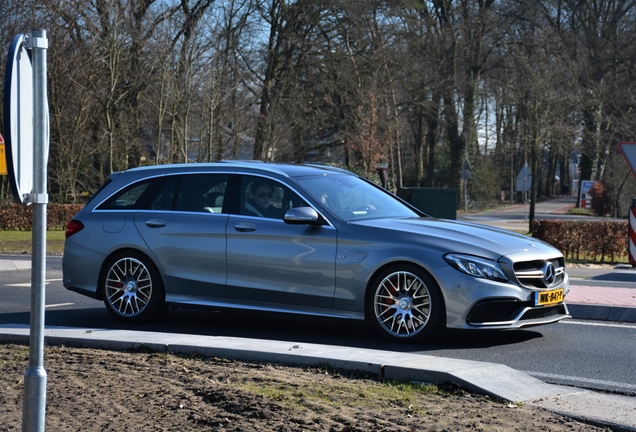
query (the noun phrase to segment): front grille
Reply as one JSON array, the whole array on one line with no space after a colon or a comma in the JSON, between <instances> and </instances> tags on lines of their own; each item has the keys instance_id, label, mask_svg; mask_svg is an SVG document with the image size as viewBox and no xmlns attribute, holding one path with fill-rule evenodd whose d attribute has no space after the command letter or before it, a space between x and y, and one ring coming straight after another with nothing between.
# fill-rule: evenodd
<instances>
[{"instance_id":1,"label":"front grille","mask_svg":"<svg viewBox=\"0 0 636 432\"><path fill-rule=\"evenodd\" d=\"M506 322L514 320L519 314L524 307L528 307L531 303L527 302L521 302L517 300L486 300L476 304L469 313L467 317L467 322L470 324L477 324L493 322Z\"/></svg>"},{"instance_id":2,"label":"front grille","mask_svg":"<svg viewBox=\"0 0 636 432\"><path fill-rule=\"evenodd\" d=\"M527 310L520 318L519 321L530 320L542 319L549 318L554 316L563 315L568 315L564 304L560 304L555 306L545 307L540 307Z\"/></svg>"},{"instance_id":3,"label":"front grille","mask_svg":"<svg viewBox=\"0 0 636 432\"><path fill-rule=\"evenodd\" d=\"M557 316L569 315L564 303L552 306L540 306L534 307L531 302L522 302L510 299L511 300L488 300L477 303L471 310L468 315L466 320L469 325L483 325L521 321L527 321L547 319Z\"/></svg>"},{"instance_id":4,"label":"front grille","mask_svg":"<svg viewBox=\"0 0 636 432\"><path fill-rule=\"evenodd\" d=\"M550 260L538 260L522 262L518 262L514 264L514 271L518 281L524 287L532 289L544 289L554 287L562 284L565 276L564 263L564 258L555 258ZM545 273L549 263L550 263L554 266L555 276L553 283L546 283Z\"/></svg>"}]
</instances>

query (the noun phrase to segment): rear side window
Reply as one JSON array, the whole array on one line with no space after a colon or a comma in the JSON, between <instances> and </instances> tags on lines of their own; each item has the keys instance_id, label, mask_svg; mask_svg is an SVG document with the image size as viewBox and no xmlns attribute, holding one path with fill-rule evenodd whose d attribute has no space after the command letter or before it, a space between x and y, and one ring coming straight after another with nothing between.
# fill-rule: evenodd
<instances>
[{"instance_id":1,"label":"rear side window","mask_svg":"<svg viewBox=\"0 0 636 432\"><path fill-rule=\"evenodd\" d=\"M167 179L163 177L143 180L128 186L114 194L95 209L100 210L138 210L149 209L152 201L157 192L162 189Z\"/></svg>"},{"instance_id":2,"label":"rear side window","mask_svg":"<svg viewBox=\"0 0 636 432\"><path fill-rule=\"evenodd\" d=\"M223 213L223 209L228 179L228 175L200 174L192 174L188 175L165 176L157 178L144 180L128 186L113 195L95 209L99 210L142 210Z\"/></svg>"}]
</instances>

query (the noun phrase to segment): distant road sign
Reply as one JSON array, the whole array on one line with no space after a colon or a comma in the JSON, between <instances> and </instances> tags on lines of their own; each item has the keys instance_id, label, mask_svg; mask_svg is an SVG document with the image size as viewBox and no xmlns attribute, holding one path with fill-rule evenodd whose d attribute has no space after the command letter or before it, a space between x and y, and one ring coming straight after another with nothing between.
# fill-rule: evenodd
<instances>
[{"instance_id":1,"label":"distant road sign","mask_svg":"<svg viewBox=\"0 0 636 432\"><path fill-rule=\"evenodd\" d=\"M531 190L532 180L532 173L526 161L518 174L516 180L516 192L526 192Z\"/></svg>"},{"instance_id":2,"label":"distant road sign","mask_svg":"<svg viewBox=\"0 0 636 432\"><path fill-rule=\"evenodd\" d=\"M579 208L586 209L592 209L592 196L590 192L596 181L590 180L582 180L581 183L580 193L579 200Z\"/></svg>"},{"instance_id":3,"label":"distant road sign","mask_svg":"<svg viewBox=\"0 0 636 432\"><path fill-rule=\"evenodd\" d=\"M5 75L4 104L4 119L6 146L6 160L11 188L15 198L23 204L33 190L33 158L34 154L33 135L34 116L33 97L33 71L31 57L26 45L26 35L21 34L14 37L10 47Z\"/></svg>"},{"instance_id":4,"label":"distant road sign","mask_svg":"<svg viewBox=\"0 0 636 432\"><path fill-rule=\"evenodd\" d=\"M634 176L636 177L636 142L618 142L619 149L625 158Z\"/></svg>"}]
</instances>

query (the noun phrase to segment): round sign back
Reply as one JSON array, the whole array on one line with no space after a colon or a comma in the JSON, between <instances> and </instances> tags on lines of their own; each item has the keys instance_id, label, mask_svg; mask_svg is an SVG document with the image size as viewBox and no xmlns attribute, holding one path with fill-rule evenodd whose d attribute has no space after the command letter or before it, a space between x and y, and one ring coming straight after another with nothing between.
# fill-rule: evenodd
<instances>
[{"instance_id":1,"label":"round sign back","mask_svg":"<svg viewBox=\"0 0 636 432\"><path fill-rule=\"evenodd\" d=\"M31 57L26 45L26 35L20 34L13 38L9 52L5 76L4 118L7 164L10 183L14 197L23 204L33 189L33 157L34 153L33 136L34 113L33 102L33 71Z\"/></svg>"}]
</instances>

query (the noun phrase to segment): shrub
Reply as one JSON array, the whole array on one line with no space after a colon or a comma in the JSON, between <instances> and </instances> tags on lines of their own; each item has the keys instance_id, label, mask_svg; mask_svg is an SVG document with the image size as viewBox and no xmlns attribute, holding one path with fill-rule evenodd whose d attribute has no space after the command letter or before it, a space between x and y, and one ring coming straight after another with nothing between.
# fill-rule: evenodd
<instances>
[{"instance_id":1,"label":"shrub","mask_svg":"<svg viewBox=\"0 0 636 432\"><path fill-rule=\"evenodd\" d=\"M596 182L590 190L591 200L591 206L594 212L599 216L604 216L613 213L614 208L614 193L611 187L608 187L604 182Z\"/></svg>"},{"instance_id":2,"label":"shrub","mask_svg":"<svg viewBox=\"0 0 636 432\"><path fill-rule=\"evenodd\" d=\"M24 206L16 204L11 204L0 209L0 230L32 230L32 214L33 206ZM84 205L78 204L49 204L47 207L47 229L65 229L67 224L72 218Z\"/></svg>"},{"instance_id":3,"label":"shrub","mask_svg":"<svg viewBox=\"0 0 636 432\"><path fill-rule=\"evenodd\" d=\"M604 261L608 258L612 261L627 257L629 245L629 227L626 221L616 222L600 221L596 222L588 221L534 220L532 227L532 235L537 238L550 244L561 251L566 259L590 259Z\"/></svg>"}]
</instances>

